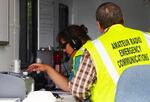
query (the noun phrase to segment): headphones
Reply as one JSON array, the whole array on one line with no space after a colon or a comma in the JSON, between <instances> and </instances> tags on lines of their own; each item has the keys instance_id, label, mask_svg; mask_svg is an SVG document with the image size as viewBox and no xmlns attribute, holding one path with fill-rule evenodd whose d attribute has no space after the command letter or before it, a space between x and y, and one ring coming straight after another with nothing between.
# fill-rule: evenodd
<instances>
[{"instance_id":1,"label":"headphones","mask_svg":"<svg viewBox=\"0 0 150 102\"><path fill-rule=\"evenodd\" d=\"M81 40L77 37L73 36L73 33L72 35L70 31L65 32L67 33L67 38L68 36L69 43L74 50L76 50L81 49L79 48L83 45L82 44Z\"/></svg>"}]
</instances>

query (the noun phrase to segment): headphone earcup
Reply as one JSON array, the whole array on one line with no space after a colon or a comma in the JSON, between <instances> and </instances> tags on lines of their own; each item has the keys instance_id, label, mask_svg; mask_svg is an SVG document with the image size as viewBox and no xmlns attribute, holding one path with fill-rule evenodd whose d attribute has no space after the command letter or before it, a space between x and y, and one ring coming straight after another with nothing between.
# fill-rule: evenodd
<instances>
[{"instance_id":1,"label":"headphone earcup","mask_svg":"<svg viewBox=\"0 0 150 102\"><path fill-rule=\"evenodd\" d=\"M79 48L83 45L82 44L80 40L76 38L72 38L70 42L71 47L75 50L81 49Z\"/></svg>"},{"instance_id":2,"label":"headphone earcup","mask_svg":"<svg viewBox=\"0 0 150 102\"><path fill-rule=\"evenodd\" d=\"M82 44L81 40L77 37L73 36L73 35L68 28L68 32L66 29L66 34L69 41L70 46L75 50L81 49L79 48L83 45Z\"/></svg>"}]
</instances>

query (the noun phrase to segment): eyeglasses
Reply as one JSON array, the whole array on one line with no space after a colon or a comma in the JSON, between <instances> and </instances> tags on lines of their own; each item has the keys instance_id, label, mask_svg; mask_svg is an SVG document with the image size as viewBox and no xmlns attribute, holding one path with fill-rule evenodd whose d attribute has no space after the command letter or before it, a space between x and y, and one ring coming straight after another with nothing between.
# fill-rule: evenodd
<instances>
[{"instance_id":1,"label":"eyeglasses","mask_svg":"<svg viewBox=\"0 0 150 102\"><path fill-rule=\"evenodd\" d=\"M64 49L65 49L67 44L68 44L68 42L64 42L66 43L61 44L61 48Z\"/></svg>"}]
</instances>

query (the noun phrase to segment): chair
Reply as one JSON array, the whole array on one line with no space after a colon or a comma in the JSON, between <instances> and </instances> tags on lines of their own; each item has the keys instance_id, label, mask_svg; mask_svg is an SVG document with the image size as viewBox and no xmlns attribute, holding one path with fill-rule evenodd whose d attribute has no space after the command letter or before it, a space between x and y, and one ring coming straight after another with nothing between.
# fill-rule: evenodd
<instances>
[{"instance_id":1,"label":"chair","mask_svg":"<svg viewBox=\"0 0 150 102\"><path fill-rule=\"evenodd\" d=\"M128 69L124 71L120 78L118 82L116 93L115 100L115 102L150 102L150 65L141 65L139 66L135 66Z\"/></svg>"},{"instance_id":2,"label":"chair","mask_svg":"<svg viewBox=\"0 0 150 102\"><path fill-rule=\"evenodd\" d=\"M25 84L24 80L18 77L6 74L4 74L0 73L0 98L20 98L20 100L23 100L24 99L26 95L26 91Z\"/></svg>"}]
</instances>

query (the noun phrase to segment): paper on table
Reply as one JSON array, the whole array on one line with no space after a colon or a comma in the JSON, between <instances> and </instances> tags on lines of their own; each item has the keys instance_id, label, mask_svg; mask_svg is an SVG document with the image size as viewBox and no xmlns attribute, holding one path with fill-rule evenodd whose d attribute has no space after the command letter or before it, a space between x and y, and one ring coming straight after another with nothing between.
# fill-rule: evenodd
<instances>
[{"instance_id":1,"label":"paper on table","mask_svg":"<svg viewBox=\"0 0 150 102\"><path fill-rule=\"evenodd\" d=\"M27 98L24 99L23 102L56 102L56 99L50 91L32 91L34 92L30 92L27 97Z\"/></svg>"}]
</instances>

